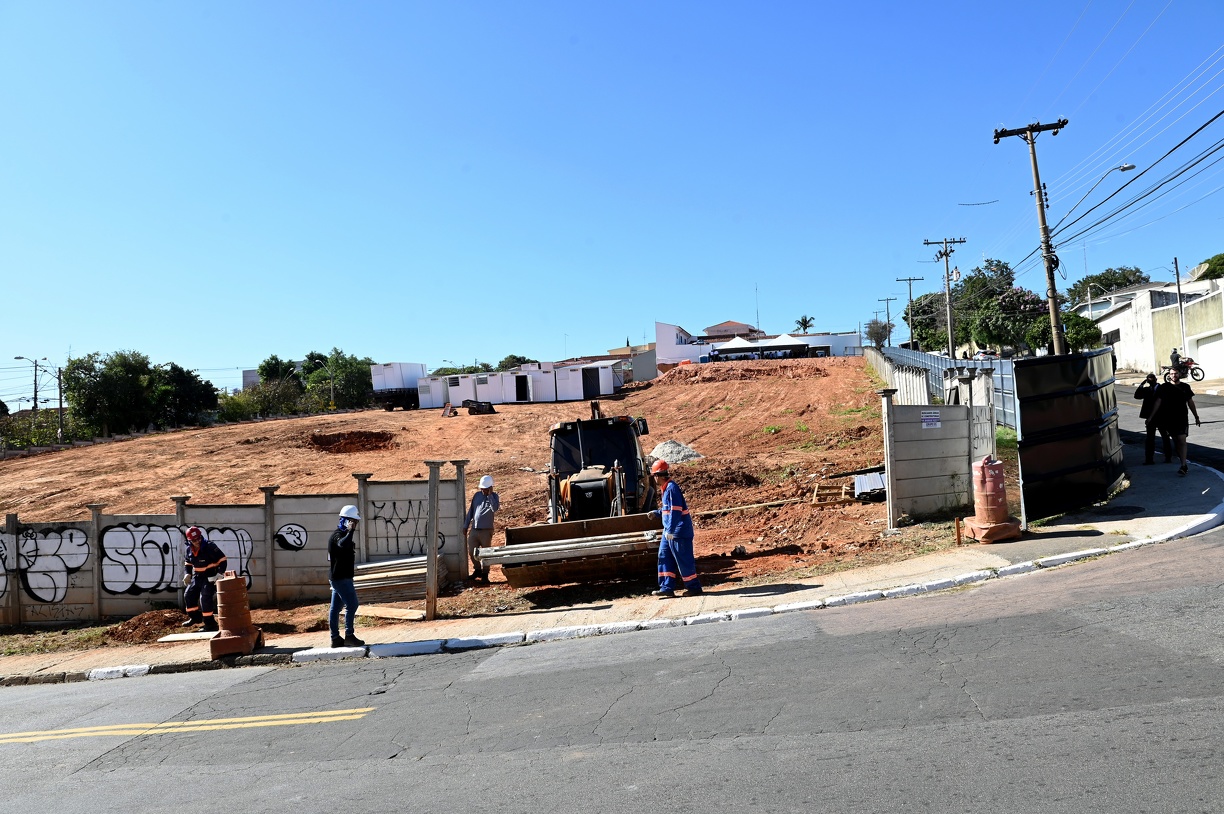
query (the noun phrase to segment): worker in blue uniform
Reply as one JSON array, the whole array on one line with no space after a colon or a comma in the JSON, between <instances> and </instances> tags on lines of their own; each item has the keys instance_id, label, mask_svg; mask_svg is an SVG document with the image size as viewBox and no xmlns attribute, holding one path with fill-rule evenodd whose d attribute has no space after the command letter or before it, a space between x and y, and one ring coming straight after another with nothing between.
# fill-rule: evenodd
<instances>
[{"instance_id":1,"label":"worker in blue uniform","mask_svg":"<svg viewBox=\"0 0 1224 814\"><path fill-rule=\"evenodd\" d=\"M218 630L215 614L216 606L216 581L226 572L227 558L220 548L207 539L200 527L192 526L186 531L187 547L185 553L185 573L182 581L185 587L184 601L189 618L182 627L189 627L203 622L203 631L209 632Z\"/></svg>"},{"instance_id":2,"label":"worker in blue uniform","mask_svg":"<svg viewBox=\"0 0 1224 814\"><path fill-rule=\"evenodd\" d=\"M704 592L697 576L693 545L694 539L694 526L685 500L680 488L671 478L669 463L659 459L651 466L651 474L661 493L660 509L649 513L652 518L662 518L663 532L658 555L658 574L659 588L651 593L661 599L674 598L679 587L683 587L687 595L699 595Z\"/></svg>"}]
</instances>

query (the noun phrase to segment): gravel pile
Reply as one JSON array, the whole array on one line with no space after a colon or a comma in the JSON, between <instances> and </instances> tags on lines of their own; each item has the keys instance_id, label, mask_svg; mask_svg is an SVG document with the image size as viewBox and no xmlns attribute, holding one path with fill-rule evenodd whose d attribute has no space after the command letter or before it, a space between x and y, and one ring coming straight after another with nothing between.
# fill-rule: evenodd
<instances>
[{"instance_id":1,"label":"gravel pile","mask_svg":"<svg viewBox=\"0 0 1224 814\"><path fill-rule=\"evenodd\" d=\"M654 457L666 461L670 464L675 464L702 458L703 456L691 448L679 442L672 440L668 440L657 445L651 452Z\"/></svg>"}]
</instances>

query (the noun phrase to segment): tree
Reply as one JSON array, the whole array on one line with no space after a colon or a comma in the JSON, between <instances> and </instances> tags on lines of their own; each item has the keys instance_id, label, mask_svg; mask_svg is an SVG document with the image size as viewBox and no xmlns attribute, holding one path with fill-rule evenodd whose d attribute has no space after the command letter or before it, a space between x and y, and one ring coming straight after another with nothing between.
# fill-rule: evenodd
<instances>
[{"instance_id":1,"label":"tree","mask_svg":"<svg viewBox=\"0 0 1224 814\"><path fill-rule=\"evenodd\" d=\"M201 379L195 371L187 370L174 363L156 366L150 374L150 396L154 423L161 427L169 427L201 424L206 413L216 410L218 406L217 390L212 383Z\"/></svg>"},{"instance_id":2,"label":"tree","mask_svg":"<svg viewBox=\"0 0 1224 814\"><path fill-rule=\"evenodd\" d=\"M1025 341L1028 329L1035 320L1044 319L1048 322L1048 302L1035 293L1020 287L1014 287L995 298L986 300L975 313L971 331L974 341L981 345L992 345L1017 347Z\"/></svg>"},{"instance_id":3,"label":"tree","mask_svg":"<svg viewBox=\"0 0 1224 814\"><path fill-rule=\"evenodd\" d=\"M333 348L327 356L313 351L307 354L303 372L306 382L306 390L312 402L318 405L330 404L334 389L334 405L340 409L350 409L368 406L372 403L373 388L371 366L375 363L369 358L361 358L345 353L340 348Z\"/></svg>"},{"instance_id":4,"label":"tree","mask_svg":"<svg viewBox=\"0 0 1224 814\"><path fill-rule=\"evenodd\" d=\"M7 405L0 399L0 417L8 416L10 411Z\"/></svg>"},{"instance_id":5,"label":"tree","mask_svg":"<svg viewBox=\"0 0 1224 814\"><path fill-rule=\"evenodd\" d=\"M987 258L982 265L965 274L952 288L953 319L956 345L967 344L972 338L972 328L979 309L992 307L991 303L1004 293L1014 287L1014 273L1007 262Z\"/></svg>"},{"instance_id":6,"label":"tree","mask_svg":"<svg viewBox=\"0 0 1224 814\"><path fill-rule=\"evenodd\" d=\"M1100 330L1092 320L1071 312L1065 312L1060 315L1069 352L1075 352L1100 347L1102 334ZM1034 321L1030 326L1026 335L1026 342L1032 347L1049 347L1052 343L1052 333L1049 319Z\"/></svg>"},{"instance_id":7,"label":"tree","mask_svg":"<svg viewBox=\"0 0 1224 814\"><path fill-rule=\"evenodd\" d=\"M501 360L496 367L496 371L507 371L519 368L525 364L538 364L538 360L519 355L511 354Z\"/></svg>"},{"instance_id":8,"label":"tree","mask_svg":"<svg viewBox=\"0 0 1224 814\"><path fill-rule=\"evenodd\" d=\"M1196 279L1216 279L1224 277L1224 254L1218 254L1204 261L1207 267Z\"/></svg>"},{"instance_id":9,"label":"tree","mask_svg":"<svg viewBox=\"0 0 1224 814\"><path fill-rule=\"evenodd\" d=\"M1115 290L1131 286L1151 282L1150 277L1138 268L1131 266L1122 266L1115 268L1109 268L1097 274L1086 276L1070 286L1067 290L1067 296L1070 302L1075 303L1087 302L1094 296L1098 297Z\"/></svg>"},{"instance_id":10,"label":"tree","mask_svg":"<svg viewBox=\"0 0 1224 814\"><path fill-rule=\"evenodd\" d=\"M922 295L913 301L912 306L908 303L902 317L909 327L910 332L920 348L929 351L947 347L946 316L944 293L940 292Z\"/></svg>"},{"instance_id":11,"label":"tree","mask_svg":"<svg viewBox=\"0 0 1224 814\"><path fill-rule=\"evenodd\" d=\"M293 361L281 360L277 355L273 354L259 364L257 370L262 383L278 383L287 382L297 386L299 394L304 388L297 366Z\"/></svg>"},{"instance_id":12,"label":"tree","mask_svg":"<svg viewBox=\"0 0 1224 814\"><path fill-rule=\"evenodd\" d=\"M150 395L152 369L146 355L133 351L117 351L104 357L96 352L80 358L70 358L63 371L62 378L65 397L79 420L97 434L106 435L113 430L143 429L153 423L154 412Z\"/></svg>"},{"instance_id":13,"label":"tree","mask_svg":"<svg viewBox=\"0 0 1224 814\"><path fill-rule=\"evenodd\" d=\"M814 319L806 315L804 315L795 321L796 330L800 333L806 333L813 327L815 323Z\"/></svg>"},{"instance_id":14,"label":"tree","mask_svg":"<svg viewBox=\"0 0 1224 814\"><path fill-rule=\"evenodd\" d=\"M890 331L894 326L890 323L877 319L873 319L866 324L865 329L865 333L868 339L878 348L884 346L888 339Z\"/></svg>"}]
</instances>

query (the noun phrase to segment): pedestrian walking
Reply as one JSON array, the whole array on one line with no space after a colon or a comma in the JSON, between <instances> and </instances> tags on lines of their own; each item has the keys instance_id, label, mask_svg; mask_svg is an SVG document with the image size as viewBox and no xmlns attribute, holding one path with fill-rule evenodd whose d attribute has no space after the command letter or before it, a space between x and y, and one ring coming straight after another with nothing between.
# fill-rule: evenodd
<instances>
[{"instance_id":1,"label":"pedestrian walking","mask_svg":"<svg viewBox=\"0 0 1224 814\"><path fill-rule=\"evenodd\" d=\"M670 466L666 461L658 460L651 466L651 473L661 493L660 509L648 513L653 518L662 518L663 532L658 555L658 589L651 593L661 599L674 598L678 587L683 587L688 595L701 595L703 590L697 575L693 546L694 538L694 528L691 516L681 489L671 477Z\"/></svg>"},{"instance_id":2,"label":"pedestrian walking","mask_svg":"<svg viewBox=\"0 0 1224 814\"><path fill-rule=\"evenodd\" d=\"M206 539L203 530L196 526L190 526L185 533L188 544L185 553L183 585L187 588L184 595L185 609L189 617L182 627L190 627L203 622L203 631L209 632L218 631L218 626L215 618L216 602L216 581L226 572L227 556L213 543Z\"/></svg>"},{"instance_id":3,"label":"pedestrian walking","mask_svg":"<svg viewBox=\"0 0 1224 814\"><path fill-rule=\"evenodd\" d=\"M329 626L331 647L363 647L365 642L356 637L354 630L355 617L359 602L354 582L355 564L355 533L361 518L356 505L346 505L340 510L338 527L331 535L328 542L329 580L332 592L329 614ZM342 606L345 611L344 637L340 636L339 617Z\"/></svg>"},{"instance_id":4,"label":"pedestrian walking","mask_svg":"<svg viewBox=\"0 0 1224 814\"><path fill-rule=\"evenodd\" d=\"M495 514L499 510L500 502L498 493L493 490L494 481L491 475L485 475L480 479L478 490L473 493L468 510L464 520L463 532L473 569L472 579L488 582L488 569L483 567L476 554L478 548L491 546L494 527Z\"/></svg>"},{"instance_id":5,"label":"pedestrian walking","mask_svg":"<svg viewBox=\"0 0 1224 814\"><path fill-rule=\"evenodd\" d=\"M1175 442L1178 456L1182 462L1177 474L1185 476L1188 470L1187 450L1188 420L1187 410L1193 413L1196 427L1202 425L1193 398L1194 394L1190 386L1181 381L1182 373L1175 367L1169 374L1170 380L1157 388L1155 401L1153 405L1153 415L1147 419L1148 423L1156 422Z\"/></svg>"},{"instance_id":6,"label":"pedestrian walking","mask_svg":"<svg viewBox=\"0 0 1224 814\"><path fill-rule=\"evenodd\" d=\"M1173 458L1173 447L1170 436L1155 422L1146 422L1146 430L1144 464L1149 465L1154 464L1155 446L1155 438L1158 431L1161 436L1165 463L1171 462ZM1147 419L1154 415L1159 383L1155 374L1149 373L1135 391L1134 398L1143 400L1140 412L1140 418Z\"/></svg>"}]
</instances>

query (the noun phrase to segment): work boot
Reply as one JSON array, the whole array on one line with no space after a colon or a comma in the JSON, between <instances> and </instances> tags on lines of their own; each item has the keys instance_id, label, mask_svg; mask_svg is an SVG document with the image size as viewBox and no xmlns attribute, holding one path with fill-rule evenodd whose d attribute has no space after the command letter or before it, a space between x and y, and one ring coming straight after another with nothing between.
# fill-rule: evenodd
<instances>
[{"instance_id":1,"label":"work boot","mask_svg":"<svg viewBox=\"0 0 1224 814\"><path fill-rule=\"evenodd\" d=\"M343 640L344 646L353 647L365 647L365 642L356 637L353 633L347 633Z\"/></svg>"},{"instance_id":2,"label":"work boot","mask_svg":"<svg viewBox=\"0 0 1224 814\"><path fill-rule=\"evenodd\" d=\"M685 596L693 596L702 595L704 592L702 587L699 586L691 588L687 588L685 591Z\"/></svg>"},{"instance_id":3,"label":"work boot","mask_svg":"<svg viewBox=\"0 0 1224 814\"><path fill-rule=\"evenodd\" d=\"M207 632L217 632L219 628L215 618L210 616L204 619L202 631Z\"/></svg>"},{"instance_id":4,"label":"work boot","mask_svg":"<svg viewBox=\"0 0 1224 814\"><path fill-rule=\"evenodd\" d=\"M188 616L190 617L179 626L186 628L194 626L198 624L202 621L202 618L197 616Z\"/></svg>"},{"instance_id":5,"label":"work boot","mask_svg":"<svg viewBox=\"0 0 1224 814\"><path fill-rule=\"evenodd\" d=\"M651 592L651 595L656 597L661 600L666 599L675 598L677 594L672 590L664 590L660 589Z\"/></svg>"},{"instance_id":6,"label":"work boot","mask_svg":"<svg viewBox=\"0 0 1224 814\"><path fill-rule=\"evenodd\" d=\"M330 648L341 648L345 646L345 640L337 636L333 635L331 638Z\"/></svg>"}]
</instances>

